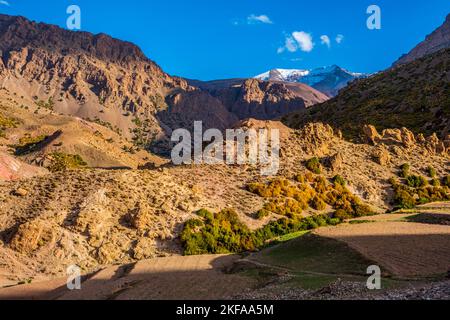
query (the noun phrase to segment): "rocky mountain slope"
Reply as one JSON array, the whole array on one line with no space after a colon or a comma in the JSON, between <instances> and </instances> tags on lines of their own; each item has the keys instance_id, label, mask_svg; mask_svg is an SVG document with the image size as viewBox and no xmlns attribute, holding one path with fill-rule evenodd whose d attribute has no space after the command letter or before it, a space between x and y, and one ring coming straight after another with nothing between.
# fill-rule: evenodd
<instances>
[{"instance_id":1,"label":"rocky mountain slope","mask_svg":"<svg viewBox=\"0 0 450 320\"><path fill-rule=\"evenodd\" d=\"M301 110L322 102L328 100L328 97L322 93L302 83L292 83L280 81L263 81L255 79L230 79L205 82L191 80L190 83L202 89L207 91L214 97L220 100L223 105L233 114L237 116L240 120L248 118L252 118L262 120L267 120L274 119L291 112Z\"/></svg>"},{"instance_id":2,"label":"rocky mountain slope","mask_svg":"<svg viewBox=\"0 0 450 320\"><path fill-rule=\"evenodd\" d=\"M348 85L348 83L356 79L367 77L366 74L350 72L336 65L324 67L309 70L287 69L274 69L255 77L257 79L267 81L281 81L298 83L302 83L308 85L325 94L329 97L333 97L337 95L340 90Z\"/></svg>"},{"instance_id":3,"label":"rocky mountain slope","mask_svg":"<svg viewBox=\"0 0 450 320\"><path fill-rule=\"evenodd\" d=\"M450 140L448 136L450 128L450 49L445 49L431 55L426 56L407 64L382 72L367 79L363 79L352 83L333 99L318 106L285 117L284 121L291 126L300 127L311 121L322 121L330 124L342 130L344 135L350 139L359 139L362 127L366 124L373 124L378 130L405 127L417 134L423 134L430 135L436 132L441 139Z\"/></svg>"},{"instance_id":4,"label":"rocky mountain slope","mask_svg":"<svg viewBox=\"0 0 450 320\"><path fill-rule=\"evenodd\" d=\"M394 65L398 65L403 64L410 62L443 49L450 47L450 13L446 18L446 19L442 26L441 26L432 33L426 37L426 39L414 48L407 54L401 57Z\"/></svg>"},{"instance_id":5,"label":"rocky mountain slope","mask_svg":"<svg viewBox=\"0 0 450 320\"><path fill-rule=\"evenodd\" d=\"M159 164L165 162L161 158L139 149L112 128L106 126L100 122L92 122L79 118L60 114L47 108L41 107L32 100L14 94L3 87L0 91L0 152L7 154L15 161L22 161L35 166L49 168L53 171L61 170L68 165L73 167L110 168L136 168L149 162ZM31 170L21 165L21 176ZM9 171L7 163L0 165L0 170ZM34 168L31 172L41 172L41 168Z\"/></svg>"},{"instance_id":6,"label":"rocky mountain slope","mask_svg":"<svg viewBox=\"0 0 450 320\"><path fill-rule=\"evenodd\" d=\"M270 118L303 108L312 101L304 102L301 97L282 84L249 84L239 104L234 107L226 106L218 97L212 96L209 92L190 85L185 80L167 75L157 64L147 58L138 47L130 43L114 39L104 34L93 35L85 32L72 32L50 25L32 22L24 18L0 15L0 86L21 97L31 100L37 105L55 112L78 117L88 121L99 123L117 132L137 145L146 148L150 145L164 145L170 136L172 129L191 126L194 120L204 121L204 128L212 127L222 129L229 128L243 116L254 116L258 118ZM263 98L266 106L260 110L254 107L255 100L258 104ZM232 89L229 95L236 94Z\"/></svg>"}]
</instances>

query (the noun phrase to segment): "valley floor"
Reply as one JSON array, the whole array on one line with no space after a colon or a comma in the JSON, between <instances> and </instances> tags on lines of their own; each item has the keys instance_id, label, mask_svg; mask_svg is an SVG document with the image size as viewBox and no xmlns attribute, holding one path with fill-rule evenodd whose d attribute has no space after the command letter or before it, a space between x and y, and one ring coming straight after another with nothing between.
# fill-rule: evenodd
<instances>
[{"instance_id":1,"label":"valley floor","mask_svg":"<svg viewBox=\"0 0 450 320\"><path fill-rule=\"evenodd\" d=\"M256 253L242 256L232 255L176 256L157 258L119 266L111 266L84 277L81 290L69 291L66 287L66 278L7 287L0 290L0 299L81 299L96 300L161 299L165 300L180 299L194 300L201 299L390 299L450 299L450 281L446 280L450 258L450 215L449 204L441 203L421 207L413 211L394 214L387 214L361 219L354 219L345 224L334 227L321 228L311 233L295 234L292 239L286 238ZM380 266L382 271L382 290L367 290L367 267L374 264Z\"/></svg>"}]
</instances>

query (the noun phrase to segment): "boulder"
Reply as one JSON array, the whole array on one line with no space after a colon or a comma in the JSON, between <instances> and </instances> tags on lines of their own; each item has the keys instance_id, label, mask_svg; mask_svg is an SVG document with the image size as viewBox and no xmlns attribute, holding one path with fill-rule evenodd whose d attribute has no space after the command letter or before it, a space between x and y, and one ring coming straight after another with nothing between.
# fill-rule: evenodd
<instances>
[{"instance_id":1,"label":"boulder","mask_svg":"<svg viewBox=\"0 0 450 320\"><path fill-rule=\"evenodd\" d=\"M307 154L312 154L320 156L328 153L330 143L337 137L335 137L333 128L330 125L321 123L309 123L303 127L299 133L299 137L300 141L303 151Z\"/></svg>"},{"instance_id":2,"label":"boulder","mask_svg":"<svg viewBox=\"0 0 450 320\"><path fill-rule=\"evenodd\" d=\"M135 208L129 211L126 216L125 219L130 225L132 228L136 229L141 232L147 231L152 225L155 221L156 216L154 210L147 205L142 202L138 202L135 207Z\"/></svg>"},{"instance_id":3,"label":"boulder","mask_svg":"<svg viewBox=\"0 0 450 320\"><path fill-rule=\"evenodd\" d=\"M46 244L54 241L55 237L55 232L56 228L54 228L43 220L36 219L25 223L20 225L15 233L12 238L9 244L12 249L22 254L28 255L31 254Z\"/></svg>"},{"instance_id":4,"label":"boulder","mask_svg":"<svg viewBox=\"0 0 450 320\"><path fill-rule=\"evenodd\" d=\"M88 236L90 244L95 246L99 245L106 234L110 226L110 219L112 215L111 211L107 208L108 200L105 193L105 190L102 189L87 198L81 206L77 215L75 223L75 230Z\"/></svg>"},{"instance_id":5,"label":"boulder","mask_svg":"<svg viewBox=\"0 0 450 320\"><path fill-rule=\"evenodd\" d=\"M374 125L366 125L363 127L363 131L368 140L368 142L374 144L374 145L378 144L381 139L381 137Z\"/></svg>"},{"instance_id":6,"label":"boulder","mask_svg":"<svg viewBox=\"0 0 450 320\"><path fill-rule=\"evenodd\" d=\"M25 189L23 188L19 188L15 190L14 190L13 194L16 196L20 197L24 197L27 196L29 192Z\"/></svg>"},{"instance_id":7,"label":"boulder","mask_svg":"<svg viewBox=\"0 0 450 320\"><path fill-rule=\"evenodd\" d=\"M380 146L376 148L373 153L372 156L375 162L383 166L386 166L390 164L392 158L389 151L383 146Z\"/></svg>"},{"instance_id":8,"label":"boulder","mask_svg":"<svg viewBox=\"0 0 450 320\"><path fill-rule=\"evenodd\" d=\"M342 153L339 152L334 155L328 158L327 163L327 164L329 167L333 172L337 172L341 170L342 168L344 159Z\"/></svg>"},{"instance_id":9,"label":"boulder","mask_svg":"<svg viewBox=\"0 0 450 320\"><path fill-rule=\"evenodd\" d=\"M413 147L416 143L416 139L414 133L409 130L406 128L402 128L401 131L401 136L403 145L407 148Z\"/></svg>"}]
</instances>

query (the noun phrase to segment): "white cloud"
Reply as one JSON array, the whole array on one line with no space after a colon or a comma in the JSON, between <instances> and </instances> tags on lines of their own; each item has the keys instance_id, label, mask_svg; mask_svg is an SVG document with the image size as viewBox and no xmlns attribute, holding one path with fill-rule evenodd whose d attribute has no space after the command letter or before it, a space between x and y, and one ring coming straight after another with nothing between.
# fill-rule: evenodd
<instances>
[{"instance_id":1,"label":"white cloud","mask_svg":"<svg viewBox=\"0 0 450 320\"><path fill-rule=\"evenodd\" d=\"M288 37L287 39L286 37L285 45L286 49L290 52L294 52L298 50L298 46L296 42L292 37Z\"/></svg>"},{"instance_id":2,"label":"white cloud","mask_svg":"<svg viewBox=\"0 0 450 320\"><path fill-rule=\"evenodd\" d=\"M279 54L283 53L286 49L286 47L279 47L277 50L277 54Z\"/></svg>"},{"instance_id":3,"label":"white cloud","mask_svg":"<svg viewBox=\"0 0 450 320\"><path fill-rule=\"evenodd\" d=\"M298 32L297 31L292 33L292 37L295 39L298 44L300 49L305 52L309 52L313 51L314 45L311 34L302 31Z\"/></svg>"},{"instance_id":4,"label":"white cloud","mask_svg":"<svg viewBox=\"0 0 450 320\"><path fill-rule=\"evenodd\" d=\"M270 18L266 15L257 15L253 14L249 16L248 15L247 20L248 24L254 24L258 23L269 24L273 24L273 23Z\"/></svg>"},{"instance_id":5,"label":"white cloud","mask_svg":"<svg viewBox=\"0 0 450 320\"><path fill-rule=\"evenodd\" d=\"M3 5L10 6L9 2L5 0L0 0L0 4Z\"/></svg>"},{"instance_id":6,"label":"white cloud","mask_svg":"<svg viewBox=\"0 0 450 320\"><path fill-rule=\"evenodd\" d=\"M298 49L298 45L296 41L293 37L289 36L288 36L285 41L285 45L282 47L278 48L277 53L280 54L286 51L286 50L290 52L296 52Z\"/></svg>"},{"instance_id":7,"label":"white cloud","mask_svg":"<svg viewBox=\"0 0 450 320\"><path fill-rule=\"evenodd\" d=\"M329 49L331 45L331 42L329 36L325 35L323 35L319 38L321 39L321 44L326 45Z\"/></svg>"},{"instance_id":8,"label":"white cloud","mask_svg":"<svg viewBox=\"0 0 450 320\"><path fill-rule=\"evenodd\" d=\"M344 39L344 35L340 34L339 33L336 37L336 39L335 39L338 44L342 43L342 42Z\"/></svg>"},{"instance_id":9,"label":"white cloud","mask_svg":"<svg viewBox=\"0 0 450 320\"><path fill-rule=\"evenodd\" d=\"M286 51L286 50L292 53L300 50L305 52L309 52L313 50L314 46L313 40L311 34L301 31L300 32L296 31L291 34L286 36L285 43L283 47L278 48L277 53L280 54Z\"/></svg>"}]
</instances>

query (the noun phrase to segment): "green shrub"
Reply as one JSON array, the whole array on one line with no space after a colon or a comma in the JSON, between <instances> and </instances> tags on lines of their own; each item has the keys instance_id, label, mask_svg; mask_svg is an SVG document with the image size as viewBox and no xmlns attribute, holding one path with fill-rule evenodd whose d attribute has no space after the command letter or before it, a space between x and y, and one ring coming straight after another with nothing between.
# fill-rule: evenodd
<instances>
[{"instance_id":1,"label":"green shrub","mask_svg":"<svg viewBox=\"0 0 450 320\"><path fill-rule=\"evenodd\" d=\"M5 130L13 128L17 128L17 127L20 123L20 121L13 118L9 118L5 117L0 114L0 137L5 137Z\"/></svg>"},{"instance_id":2,"label":"green shrub","mask_svg":"<svg viewBox=\"0 0 450 320\"><path fill-rule=\"evenodd\" d=\"M15 150L15 155L19 155L18 156L27 154L32 152L36 150L38 146L48 138L48 137L44 135L40 135L35 137L32 137L32 136L28 134L23 137L19 139L19 143L18 144L14 146Z\"/></svg>"},{"instance_id":3,"label":"green shrub","mask_svg":"<svg viewBox=\"0 0 450 320\"><path fill-rule=\"evenodd\" d=\"M342 221L352 218L352 216L346 212L346 211L342 209L338 209L334 214L334 218L339 220Z\"/></svg>"},{"instance_id":4,"label":"green shrub","mask_svg":"<svg viewBox=\"0 0 450 320\"><path fill-rule=\"evenodd\" d=\"M336 184L340 184L338 185L345 186L346 184L346 180L341 176L340 175L336 175L333 179L333 183Z\"/></svg>"},{"instance_id":5,"label":"green shrub","mask_svg":"<svg viewBox=\"0 0 450 320\"><path fill-rule=\"evenodd\" d=\"M437 176L437 172L436 171L433 167L429 166L427 169L427 170L429 177L434 178Z\"/></svg>"},{"instance_id":6,"label":"green shrub","mask_svg":"<svg viewBox=\"0 0 450 320\"><path fill-rule=\"evenodd\" d=\"M58 172L67 170L72 169L77 169L82 168L87 166L87 164L80 155L75 155L58 152L55 152L51 154L52 161L51 159L51 165L47 168L52 172Z\"/></svg>"},{"instance_id":7,"label":"green shrub","mask_svg":"<svg viewBox=\"0 0 450 320\"><path fill-rule=\"evenodd\" d=\"M439 179L434 178L432 179L430 184L435 187L440 187L441 185L441 181L440 183Z\"/></svg>"},{"instance_id":8,"label":"green shrub","mask_svg":"<svg viewBox=\"0 0 450 320\"><path fill-rule=\"evenodd\" d=\"M405 178L407 178L409 175L410 169L410 165L406 163L404 164L400 167L400 177Z\"/></svg>"},{"instance_id":9,"label":"green shrub","mask_svg":"<svg viewBox=\"0 0 450 320\"><path fill-rule=\"evenodd\" d=\"M322 170L322 165L321 167L320 160L316 157L315 157L308 160L307 160L305 165L307 169L316 174L321 174Z\"/></svg>"},{"instance_id":10,"label":"green shrub","mask_svg":"<svg viewBox=\"0 0 450 320\"><path fill-rule=\"evenodd\" d=\"M335 226L341 223L341 220L340 219L335 217L336 218L333 218L329 219L328 224L329 222L329 225Z\"/></svg>"},{"instance_id":11,"label":"green shrub","mask_svg":"<svg viewBox=\"0 0 450 320\"><path fill-rule=\"evenodd\" d=\"M428 182L424 177L420 176L411 175L405 178L408 186L414 188L419 188L424 187L429 184L428 183Z\"/></svg>"},{"instance_id":12,"label":"green shrub","mask_svg":"<svg viewBox=\"0 0 450 320\"><path fill-rule=\"evenodd\" d=\"M265 218L269 216L270 214L270 212L264 209L259 210L256 214L256 218L260 220Z\"/></svg>"},{"instance_id":13,"label":"green shrub","mask_svg":"<svg viewBox=\"0 0 450 320\"><path fill-rule=\"evenodd\" d=\"M450 188L450 175L446 175L448 176L444 177L443 181L443 185Z\"/></svg>"},{"instance_id":14,"label":"green shrub","mask_svg":"<svg viewBox=\"0 0 450 320\"><path fill-rule=\"evenodd\" d=\"M392 177L388 180L391 185L394 186L398 185L399 183L398 179L396 177Z\"/></svg>"},{"instance_id":15,"label":"green shrub","mask_svg":"<svg viewBox=\"0 0 450 320\"><path fill-rule=\"evenodd\" d=\"M323 226L340 224L341 220L337 218L332 218L325 214L306 217L283 218L269 223L253 232L249 230L247 226L240 222L236 213L232 210L225 210L215 214L205 210L198 211L199 218L192 219L187 221L181 234L180 238L183 245L185 255L236 253L254 251L264 246L270 241L278 237L296 232L311 230Z\"/></svg>"},{"instance_id":16,"label":"green shrub","mask_svg":"<svg viewBox=\"0 0 450 320\"><path fill-rule=\"evenodd\" d=\"M204 254L208 253L217 254L236 252L252 251L256 249L256 241L253 234L246 225L240 222L236 213L232 210L227 209L215 214L211 213L206 210L202 210L198 212L199 217L204 220L196 219L191 220L186 223L181 235L181 240L183 244L185 255Z\"/></svg>"},{"instance_id":17,"label":"green shrub","mask_svg":"<svg viewBox=\"0 0 450 320\"><path fill-rule=\"evenodd\" d=\"M411 209L415 207L416 203L416 202L412 195L405 190L399 190L395 192L394 201L394 202L397 206L397 207L405 209Z\"/></svg>"}]
</instances>

